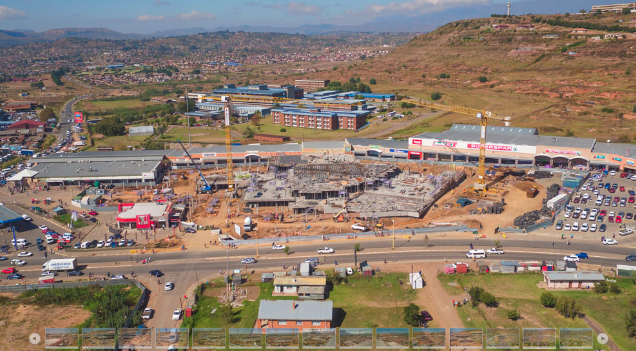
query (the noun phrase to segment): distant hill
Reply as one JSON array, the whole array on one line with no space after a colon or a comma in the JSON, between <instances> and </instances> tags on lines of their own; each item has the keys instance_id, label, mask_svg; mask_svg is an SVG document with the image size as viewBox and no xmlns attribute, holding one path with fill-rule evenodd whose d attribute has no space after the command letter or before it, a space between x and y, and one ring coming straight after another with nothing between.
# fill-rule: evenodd
<instances>
[{"instance_id":1,"label":"distant hill","mask_svg":"<svg viewBox=\"0 0 636 351\"><path fill-rule=\"evenodd\" d=\"M62 29L54 29L38 33L31 31L16 31L0 30L0 46L18 45L39 42L53 41L66 38L101 39L119 40L126 39L130 39L131 36L105 28L64 28Z\"/></svg>"}]
</instances>

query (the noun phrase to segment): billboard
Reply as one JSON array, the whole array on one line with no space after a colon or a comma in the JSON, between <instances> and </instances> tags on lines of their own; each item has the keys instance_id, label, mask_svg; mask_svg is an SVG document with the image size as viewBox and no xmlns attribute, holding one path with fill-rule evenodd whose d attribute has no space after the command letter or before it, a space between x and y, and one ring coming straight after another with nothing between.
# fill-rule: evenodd
<instances>
[{"instance_id":1,"label":"billboard","mask_svg":"<svg viewBox=\"0 0 636 351\"><path fill-rule=\"evenodd\" d=\"M150 218L150 214L145 214L147 215L140 215L136 216L136 224L138 229L150 228L151 224Z\"/></svg>"},{"instance_id":2,"label":"billboard","mask_svg":"<svg viewBox=\"0 0 636 351\"><path fill-rule=\"evenodd\" d=\"M75 112L74 116L76 117L74 119L75 123L83 123L84 121L82 112Z\"/></svg>"}]
</instances>

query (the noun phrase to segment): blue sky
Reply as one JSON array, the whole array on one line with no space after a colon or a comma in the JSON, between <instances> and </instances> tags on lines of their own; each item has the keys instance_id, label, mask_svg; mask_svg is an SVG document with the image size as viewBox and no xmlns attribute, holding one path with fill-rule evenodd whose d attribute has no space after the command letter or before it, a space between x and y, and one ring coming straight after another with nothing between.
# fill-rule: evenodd
<instances>
[{"instance_id":1,"label":"blue sky","mask_svg":"<svg viewBox=\"0 0 636 351\"><path fill-rule=\"evenodd\" d=\"M291 27L307 24L360 24L369 22L378 17L394 16L398 15L411 16L439 11L462 6L502 3L504 13L506 0L321 0L317 1L293 0L114 0L0 0L0 29L31 29L39 32L55 28L104 27L127 33L148 33L165 30L195 27L211 29L221 26L260 25L283 27Z\"/></svg>"}]
</instances>

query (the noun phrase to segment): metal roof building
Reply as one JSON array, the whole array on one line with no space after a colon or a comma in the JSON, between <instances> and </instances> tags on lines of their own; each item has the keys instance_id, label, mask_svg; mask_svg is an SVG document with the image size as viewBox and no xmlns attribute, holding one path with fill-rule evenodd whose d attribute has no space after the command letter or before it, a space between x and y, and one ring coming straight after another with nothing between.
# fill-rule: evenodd
<instances>
[{"instance_id":1,"label":"metal roof building","mask_svg":"<svg viewBox=\"0 0 636 351\"><path fill-rule=\"evenodd\" d=\"M152 126L138 126L136 127L130 127L129 130L129 136L141 136L150 135L154 134L154 127Z\"/></svg>"},{"instance_id":2,"label":"metal roof building","mask_svg":"<svg viewBox=\"0 0 636 351\"><path fill-rule=\"evenodd\" d=\"M0 205L0 225L5 226L10 223L17 222L23 220L22 216L14 211L8 208L3 205Z\"/></svg>"},{"instance_id":3,"label":"metal roof building","mask_svg":"<svg viewBox=\"0 0 636 351\"><path fill-rule=\"evenodd\" d=\"M274 301L270 300L261 300L259 305L258 320L263 321L291 321L307 321L311 322L326 321L331 322L333 319L333 301L300 301L278 300Z\"/></svg>"}]
</instances>

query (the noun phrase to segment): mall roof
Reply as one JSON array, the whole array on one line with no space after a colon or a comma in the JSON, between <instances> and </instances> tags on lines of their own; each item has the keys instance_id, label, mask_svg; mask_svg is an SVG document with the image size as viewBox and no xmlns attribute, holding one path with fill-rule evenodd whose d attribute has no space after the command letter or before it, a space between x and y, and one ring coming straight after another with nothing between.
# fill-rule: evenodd
<instances>
[{"instance_id":1,"label":"mall roof","mask_svg":"<svg viewBox=\"0 0 636 351\"><path fill-rule=\"evenodd\" d=\"M368 147L374 145L378 145L385 148L404 149L408 149L408 141L390 140L379 139L361 138L346 138L345 140L347 144L352 145L356 145Z\"/></svg>"},{"instance_id":2,"label":"mall roof","mask_svg":"<svg viewBox=\"0 0 636 351\"><path fill-rule=\"evenodd\" d=\"M75 162L86 161L98 161L139 160L148 160L155 159L159 160L166 156L166 157L178 152L178 150L131 150L129 151L97 151L87 152L55 154L48 155L47 157L32 159L32 162L67 162L71 161Z\"/></svg>"},{"instance_id":3,"label":"mall roof","mask_svg":"<svg viewBox=\"0 0 636 351\"><path fill-rule=\"evenodd\" d=\"M238 145L232 146L232 152L235 153L258 152L302 152L302 146L297 143L290 143L286 144L264 145ZM189 150L192 155L204 153L226 153L226 145L211 145L206 147L196 147Z\"/></svg>"},{"instance_id":4,"label":"mall roof","mask_svg":"<svg viewBox=\"0 0 636 351\"><path fill-rule=\"evenodd\" d=\"M318 149L344 149L345 142L343 141L339 141L336 140L332 141L325 141L303 142L302 144L302 148L305 149L309 148Z\"/></svg>"},{"instance_id":5,"label":"mall roof","mask_svg":"<svg viewBox=\"0 0 636 351\"><path fill-rule=\"evenodd\" d=\"M331 321L333 317L333 301L300 301L280 300L274 301L261 299L258 312L258 319L263 320L291 320L304 321L308 320L325 321Z\"/></svg>"},{"instance_id":6,"label":"mall roof","mask_svg":"<svg viewBox=\"0 0 636 351\"><path fill-rule=\"evenodd\" d=\"M584 148L593 149L597 139L589 138L559 137L537 135L539 134L536 128L520 128L493 126L489 126L487 130L487 143L500 144L528 145L533 146L539 145L559 147ZM415 136L412 138L428 138L442 140L454 140L479 142L480 138L480 126L476 125L469 125L455 124L449 130L442 132L427 132Z\"/></svg>"},{"instance_id":7,"label":"mall roof","mask_svg":"<svg viewBox=\"0 0 636 351\"><path fill-rule=\"evenodd\" d=\"M37 179L46 179L51 181L76 180L97 180L120 179L127 179L136 178L139 180L145 180L142 174L152 172L161 164L161 159L147 160L142 161L140 160L132 161L128 160L122 161L115 161L111 159L99 161L93 160L89 162L79 162L75 160L66 162L46 162L40 159L37 164L30 169L38 173L33 177Z\"/></svg>"},{"instance_id":8,"label":"mall roof","mask_svg":"<svg viewBox=\"0 0 636 351\"><path fill-rule=\"evenodd\" d=\"M601 142L597 142L595 146L593 152L602 154L605 153L625 156L626 157L636 158L636 146L631 144L626 144Z\"/></svg>"}]
</instances>

